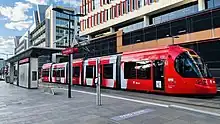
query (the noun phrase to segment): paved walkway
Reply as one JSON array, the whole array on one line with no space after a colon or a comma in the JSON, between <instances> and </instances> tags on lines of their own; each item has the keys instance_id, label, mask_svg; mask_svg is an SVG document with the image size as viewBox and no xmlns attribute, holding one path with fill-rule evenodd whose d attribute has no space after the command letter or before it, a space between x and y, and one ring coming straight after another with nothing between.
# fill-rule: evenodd
<instances>
[{"instance_id":1,"label":"paved walkway","mask_svg":"<svg viewBox=\"0 0 220 124\"><path fill-rule=\"evenodd\" d=\"M102 106L96 106L95 101L95 96L90 94L79 92L72 92L74 98L68 99L67 96L66 91L62 89L58 90L59 94L57 95L53 95L42 92L42 90L38 89L34 90L30 90L22 88L0 81L0 124L63 124L219 124L220 120L220 117L188 111L151 105L144 103L139 103L126 100L112 98L110 97L102 97Z\"/></svg>"}]
</instances>

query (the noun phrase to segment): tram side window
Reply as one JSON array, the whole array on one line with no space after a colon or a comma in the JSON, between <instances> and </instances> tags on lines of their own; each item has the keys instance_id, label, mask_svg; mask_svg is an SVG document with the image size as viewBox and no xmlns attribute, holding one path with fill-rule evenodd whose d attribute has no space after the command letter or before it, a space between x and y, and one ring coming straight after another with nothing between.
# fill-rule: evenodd
<instances>
[{"instance_id":1,"label":"tram side window","mask_svg":"<svg viewBox=\"0 0 220 124\"><path fill-rule=\"evenodd\" d=\"M150 79L151 77L151 65L150 67L151 63L138 63L137 61L137 66L135 67L139 67L137 69L137 79Z\"/></svg>"},{"instance_id":2,"label":"tram side window","mask_svg":"<svg viewBox=\"0 0 220 124\"><path fill-rule=\"evenodd\" d=\"M53 71L53 77L57 76L57 72L55 68Z\"/></svg>"},{"instance_id":3,"label":"tram side window","mask_svg":"<svg viewBox=\"0 0 220 124\"><path fill-rule=\"evenodd\" d=\"M86 66L86 78L93 78L93 66Z\"/></svg>"},{"instance_id":4,"label":"tram side window","mask_svg":"<svg viewBox=\"0 0 220 124\"><path fill-rule=\"evenodd\" d=\"M56 69L56 77L61 77L60 71L62 71L60 69Z\"/></svg>"},{"instance_id":5,"label":"tram side window","mask_svg":"<svg viewBox=\"0 0 220 124\"><path fill-rule=\"evenodd\" d=\"M44 69L42 73L42 76L45 77L49 76L49 70L45 69Z\"/></svg>"},{"instance_id":6,"label":"tram side window","mask_svg":"<svg viewBox=\"0 0 220 124\"><path fill-rule=\"evenodd\" d=\"M103 77L106 79L113 79L113 64L105 64L103 67Z\"/></svg>"},{"instance_id":7,"label":"tram side window","mask_svg":"<svg viewBox=\"0 0 220 124\"><path fill-rule=\"evenodd\" d=\"M80 67L73 67L73 77L79 77L80 75Z\"/></svg>"},{"instance_id":8,"label":"tram side window","mask_svg":"<svg viewBox=\"0 0 220 124\"><path fill-rule=\"evenodd\" d=\"M136 79L136 68L135 70L136 63L134 62L125 62L124 65L124 78L127 79Z\"/></svg>"},{"instance_id":9,"label":"tram side window","mask_svg":"<svg viewBox=\"0 0 220 124\"><path fill-rule=\"evenodd\" d=\"M61 68L60 73L61 71L61 77L65 77L65 72L64 68Z\"/></svg>"}]
</instances>

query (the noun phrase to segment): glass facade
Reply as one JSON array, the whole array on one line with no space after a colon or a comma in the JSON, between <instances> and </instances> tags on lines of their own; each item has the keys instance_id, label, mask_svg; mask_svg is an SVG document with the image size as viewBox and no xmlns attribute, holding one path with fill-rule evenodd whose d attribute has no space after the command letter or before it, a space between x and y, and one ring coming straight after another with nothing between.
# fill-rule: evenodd
<instances>
[{"instance_id":1,"label":"glass facade","mask_svg":"<svg viewBox=\"0 0 220 124\"><path fill-rule=\"evenodd\" d=\"M55 44L57 45L55 46L60 47L64 47L68 46L67 39L67 37L63 37L66 33L68 37L69 30L68 32L69 18L69 16L58 12L56 14L57 19L56 17L56 40L61 40ZM80 17L75 17L71 16L71 20L70 25L71 30L75 30L74 24L75 18L78 22L79 18ZM75 29L78 30L78 29L79 28ZM61 38L63 39L60 39Z\"/></svg>"},{"instance_id":2,"label":"glass facade","mask_svg":"<svg viewBox=\"0 0 220 124\"><path fill-rule=\"evenodd\" d=\"M37 30L35 30L29 34L31 35L31 41L30 39L31 45L35 46L46 47L45 40L46 36L45 32L46 28L45 26L45 22L41 23L36 29Z\"/></svg>"},{"instance_id":3,"label":"glass facade","mask_svg":"<svg viewBox=\"0 0 220 124\"><path fill-rule=\"evenodd\" d=\"M207 0L205 1L206 9L214 8L215 7L219 7L220 5L220 0Z\"/></svg>"},{"instance_id":4,"label":"glass facade","mask_svg":"<svg viewBox=\"0 0 220 124\"><path fill-rule=\"evenodd\" d=\"M125 45L134 44L136 43L154 40L165 38L169 35L170 36L181 35L183 34L197 32L211 29L218 28L220 27L220 10L216 9L217 10L209 11L209 10L205 12L192 15L187 17L188 18L185 17L170 21L160 24L154 25L144 28L133 31L132 32L124 33L123 37L123 41L122 44Z\"/></svg>"},{"instance_id":5,"label":"glass facade","mask_svg":"<svg viewBox=\"0 0 220 124\"><path fill-rule=\"evenodd\" d=\"M60 19L56 19L56 25L61 27L65 27L68 28L69 21L67 20ZM72 25L75 23L71 22L71 26Z\"/></svg>"},{"instance_id":6,"label":"glass facade","mask_svg":"<svg viewBox=\"0 0 220 124\"><path fill-rule=\"evenodd\" d=\"M59 18L65 19L69 19L69 17L69 16L65 14L57 12L56 13L56 17ZM74 20L75 17L73 16L70 17L72 21L73 20ZM73 12L72 14L74 14Z\"/></svg>"},{"instance_id":7,"label":"glass facade","mask_svg":"<svg viewBox=\"0 0 220 124\"><path fill-rule=\"evenodd\" d=\"M69 31L67 30L69 29L65 29L58 27L56 27L56 40L60 40L58 39L63 38L58 42L56 44L57 47L68 46L67 37L65 37L64 36L66 33L66 36L68 36Z\"/></svg>"},{"instance_id":8,"label":"glass facade","mask_svg":"<svg viewBox=\"0 0 220 124\"><path fill-rule=\"evenodd\" d=\"M198 12L198 4L196 3L190 3L190 4L182 6L183 7L176 8L172 10L169 10L165 12L152 16L150 22L152 24L157 24L165 22L171 20L186 16L194 13Z\"/></svg>"},{"instance_id":9,"label":"glass facade","mask_svg":"<svg viewBox=\"0 0 220 124\"><path fill-rule=\"evenodd\" d=\"M133 24L122 28L123 30L123 32L127 33L125 32L130 32L135 30L140 29L144 27L144 22L140 22Z\"/></svg>"},{"instance_id":10,"label":"glass facade","mask_svg":"<svg viewBox=\"0 0 220 124\"><path fill-rule=\"evenodd\" d=\"M39 34L45 30L45 25L41 26L43 27L39 27L41 28L39 29L35 32L32 34L32 38L34 38L39 35Z\"/></svg>"},{"instance_id":11,"label":"glass facade","mask_svg":"<svg viewBox=\"0 0 220 124\"><path fill-rule=\"evenodd\" d=\"M90 50L90 53L86 55L85 51L83 49L79 48L79 53L76 53L74 57L77 58L85 57L85 56L90 58L95 57L103 56L107 55L111 55L116 54L116 37L117 36L114 35L110 36L103 38L91 41L89 42L92 42L88 45L85 46Z\"/></svg>"}]
</instances>

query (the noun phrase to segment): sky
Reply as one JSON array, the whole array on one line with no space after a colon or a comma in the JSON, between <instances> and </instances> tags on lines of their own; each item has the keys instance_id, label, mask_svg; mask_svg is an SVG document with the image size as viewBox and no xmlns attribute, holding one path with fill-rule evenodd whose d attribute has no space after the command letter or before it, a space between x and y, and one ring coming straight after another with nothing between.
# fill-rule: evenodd
<instances>
[{"instance_id":1,"label":"sky","mask_svg":"<svg viewBox=\"0 0 220 124\"><path fill-rule=\"evenodd\" d=\"M74 7L74 8L79 6L81 0L0 0L0 58L1 58L7 59L7 56L1 53L12 54L13 54L15 46L14 45L14 39L12 39L16 36L22 36L33 23L33 11L36 10L36 5L39 4L45 4L49 5L52 4L62 6ZM10 58L13 55L9 55Z\"/></svg>"}]
</instances>

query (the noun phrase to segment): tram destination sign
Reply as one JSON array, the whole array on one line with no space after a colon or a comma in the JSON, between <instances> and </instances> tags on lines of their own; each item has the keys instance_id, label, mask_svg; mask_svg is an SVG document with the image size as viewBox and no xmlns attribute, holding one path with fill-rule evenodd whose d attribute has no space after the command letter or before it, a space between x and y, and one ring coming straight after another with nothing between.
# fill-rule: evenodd
<instances>
[{"instance_id":1,"label":"tram destination sign","mask_svg":"<svg viewBox=\"0 0 220 124\"><path fill-rule=\"evenodd\" d=\"M77 53L78 52L78 48L70 47L71 48L67 48L63 50L62 49L62 54L65 55L74 54L72 53Z\"/></svg>"}]
</instances>

